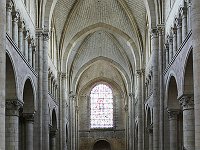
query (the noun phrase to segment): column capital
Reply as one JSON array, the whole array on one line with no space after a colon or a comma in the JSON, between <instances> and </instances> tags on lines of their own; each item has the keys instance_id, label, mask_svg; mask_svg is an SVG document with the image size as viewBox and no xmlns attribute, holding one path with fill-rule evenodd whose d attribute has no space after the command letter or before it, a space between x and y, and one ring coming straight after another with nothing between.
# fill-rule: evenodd
<instances>
[{"instance_id":1,"label":"column capital","mask_svg":"<svg viewBox=\"0 0 200 150\"><path fill-rule=\"evenodd\" d=\"M177 33L177 27L175 26L176 27L172 27L171 29L173 33L173 35L176 35Z\"/></svg>"},{"instance_id":2,"label":"column capital","mask_svg":"<svg viewBox=\"0 0 200 150\"><path fill-rule=\"evenodd\" d=\"M186 110L194 109L194 97L191 93L191 95L183 95L179 100L180 103L183 109L183 111Z\"/></svg>"},{"instance_id":3,"label":"column capital","mask_svg":"<svg viewBox=\"0 0 200 150\"><path fill-rule=\"evenodd\" d=\"M19 12L18 11L14 11L13 13L12 11L12 21L17 22L18 22L19 18Z\"/></svg>"},{"instance_id":4,"label":"column capital","mask_svg":"<svg viewBox=\"0 0 200 150\"><path fill-rule=\"evenodd\" d=\"M169 109L167 110L168 114L169 120L176 120L180 112L180 110L176 109Z\"/></svg>"},{"instance_id":5,"label":"column capital","mask_svg":"<svg viewBox=\"0 0 200 150\"><path fill-rule=\"evenodd\" d=\"M144 69L138 69L140 70L136 70L136 73L137 77L142 77L140 76L144 75L145 71Z\"/></svg>"},{"instance_id":6,"label":"column capital","mask_svg":"<svg viewBox=\"0 0 200 150\"><path fill-rule=\"evenodd\" d=\"M29 30L28 29L23 31L24 35L24 39L28 39L28 38L30 34Z\"/></svg>"},{"instance_id":7,"label":"column capital","mask_svg":"<svg viewBox=\"0 0 200 150\"><path fill-rule=\"evenodd\" d=\"M19 17L18 26L20 32L24 32L23 31L25 27L25 24L22 18Z\"/></svg>"},{"instance_id":8,"label":"column capital","mask_svg":"<svg viewBox=\"0 0 200 150\"><path fill-rule=\"evenodd\" d=\"M23 113L23 116L27 122L28 121L34 122L34 113Z\"/></svg>"},{"instance_id":9,"label":"column capital","mask_svg":"<svg viewBox=\"0 0 200 150\"><path fill-rule=\"evenodd\" d=\"M158 23L157 28L159 35L163 35L164 34L164 30L165 28L164 24L159 24Z\"/></svg>"},{"instance_id":10,"label":"column capital","mask_svg":"<svg viewBox=\"0 0 200 150\"><path fill-rule=\"evenodd\" d=\"M48 41L50 38L50 33L48 31L44 31L43 33L43 37L44 41Z\"/></svg>"},{"instance_id":11,"label":"column capital","mask_svg":"<svg viewBox=\"0 0 200 150\"><path fill-rule=\"evenodd\" d=\"M158 37L158 32L159 34L158 29L159 28L152 28L150 32L152 38Z\"/></svg>"},{"instance_id":12,"label":"column capital","mask_svg":"<svg viewBox=\"0 0 200 150\"><path fill-rule=\"evenodd\" d=\"M43 34L43 30L41 28L37 28L36 31L36 37L41 37Z\"/></svg>"},{"instance_id":13,"label":"column capital","mask_svg":"<svg viewBox=\"0 0 200 150\"><path fill-rule=\"evenodd\" d=\"M182 27L182 19L180 18L175 18L175 23L178 28Z\"/></svg>"},{"instance_id":14,"label":"column capital","mask_svg":"<svg viewBox=\"0 0 200 150\"><path fill-rule=\"evenodd\" d=\"M129 111L128 110L128 105L125 105L124 108L125 112Z\"/></svg>"},{"instance_id":15,"label":"column capital","mask_svg":"<svg viewBox=\"0 0 200 150\"><path fill-rule=\"evenodd\" d=\"M6 4L6 10L11 12L12 10L12 8L13 4L11 0L8 0Z\"/></svg>"},{"instance_id":16,"label":"column capital","mask_svg":"<svg viewBox=\"0 0 200 150\"><path fill-rule=\"evenodd\" d=\"M6 100L6 116L19 116L19 109L22 108L23 104L20 100L14 99L12 100Z\"/></svg>"},{"instance_id":17,"label":"column capital","mask_svg":"<svg viewBox=\"0 0 200 150\"><path fill-rule=\"evenodd\" d=\"M187 7L184 6L180 8L180 13L182 18L185 18L187 15Z\"/></svg>"},{"instance_id":18,"label":"column capital","mask_svg":"<svg viewBox=\"0 0 200 150\"><path fill-rule=\"evenodd\" d=\"M129 95L129 97L134 98L135 96L135 94L131 92L127 95Z\"/></svg>"}]
</instances>

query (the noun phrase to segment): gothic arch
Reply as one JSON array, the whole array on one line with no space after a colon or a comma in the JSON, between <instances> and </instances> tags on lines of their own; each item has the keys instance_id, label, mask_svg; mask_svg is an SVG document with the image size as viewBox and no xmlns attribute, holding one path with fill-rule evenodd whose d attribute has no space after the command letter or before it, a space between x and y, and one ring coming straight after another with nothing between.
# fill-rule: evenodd
<instances>
[{"instance_id":1,"label":"gothic arch","mask_svg":"<svg viewBox=\"0 0 200 150\"><path fill-rule=\"evenodd\" d=\"M26 113L35 113L35 92L33 87L32 82L30 78L27 78L24 84L23 95L23 103L24 101L23 112Z\"/></svg>"},{"instance_id":2,"label":"gothic arch","mask_svg":"<svg viewBox=\"0 0 200 150\"><path fill-rule=\"evenodd\" d=\"M15 68L12 60L10 55L8 54L10 53L6 53L6 100L14 100L18 99L17 88L17 81Z\"/></svg>"},{"instance_id":3,"label":"gothic arch","mask_svg":"<svg viewBox=\"0 0 200 150\"><path fill-rule=\"evenodd\" d=\"M186 94L193 94L194 92L194 87L193 72L193 54L191 49L188 53L187 58L185 62L184 74L183 79L184 80L183 83L183 93Z\"/></svg>"},{"instance_id":4,"label":"gothic arch","mask_svg":"<svg viewBox=\"0 0 200 150\"><path fill-rule=\"evenodd\" d=\"M89 61L85 64L84 64L82 68L81 67L75 77L72 85L74 85L73 89L77 89L78 82L83 72L90 66L95 62L99 60L104 60L112 63L113 65L114 63L114 67L121 73L123 78L127 85L127 87L126 87L128 91L132 91L130 90L131 86L131 81L128 75L122 66L118 63L108 58L104 57L99 57L95 58Z\"/></svg>"},{"instance_id":5,"label":"gothic arch","mask_svg":"<svg viewBox=\"0 0 200 150\"><path fill-rule=\"evenodd\" d=\"M116 28L110 25L103 23L98 23L87 27L75 35L69 43L65 50L64 51L62 58L62 71L65 72L66 72L66 65L70 56L71 51L74 46L79 41L84 38L91 33L95 31L101 30L105 30L112 34L112 33L116 33L117 34L121 37L125 39L129 42L132 47L135 47L135 44L129 36L125 33L119 29ZM141 64L140 54L138 50L134 50L133 55L135 60L135 64L136 68L139 68Z\"/></svg>"},{"instance_id":6,"label":"gothic arch","mask_svg":"<svg viewBox=\"0 0 200 150\"><path fill-rule=\"evenodd\" d=\"M107 140L103 139L100 139L96 141L95 142L93 145L93 146L92 150L102 150L100 149L108 150L112 150L111 145Z\"/></svg>"},{"instance_id":7,"label":"gothic arch","mask_svg":"<svg viewBox=\"0 0 200 150\"><path fill-rule=\"evenodd\" d=\"M166 100L168 109L180 109L180 107L179 102L177 98L178 98L178 88L176 79L172 74L169 79L169 80L166 90L167 88L167 92L166 96L167 94Z\"/></svg>"}]
</instances>

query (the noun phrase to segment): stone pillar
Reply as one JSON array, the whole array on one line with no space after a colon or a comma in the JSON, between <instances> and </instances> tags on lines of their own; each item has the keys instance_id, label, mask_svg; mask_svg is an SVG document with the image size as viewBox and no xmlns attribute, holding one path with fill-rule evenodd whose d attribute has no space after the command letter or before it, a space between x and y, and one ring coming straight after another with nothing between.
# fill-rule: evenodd
<instances>
[{"instance_id":1,"label":"stone pillar","mask_svg":"<svg viewBox=\"0 0 200 150\"><path fill-rule=\"evenodd\" d=\"M153 127L151 126L149 127L147 127L147 131L149 136L148 140L149 138L149 149L147 150L153 150Z\"/></svg>"},{"instance_id":2,"label":"stone pillar","mask_svg":"<svg viewBox=\"0 0 200 150\"><path fill-rule=\"evenodd\" d=\"M24 52L23 52L26 59L28 60L28 40L29 34L29 30L25 30L24 33Z\"/></svg>"},{"instance_id":3,"label":"stone pillar","mask_svg":"<svg viewBox=\"0 0 200 150\"><path fill-rule=\"evenodd\" d=\"M28 42L28 60L31 66L32 66L32 60L33 56L32 45L33 39L29 37Z\"/></svg>"},{"instance_id":4,"label":"stone pillar","mask_svg":"<svg viewBox=\"0 0 200 150\"><path fill-rule=\"evenodd\" d=\"M13 40L16 44L18 47L18 26L19 12L15 11L16 12L12 12L12 36Z\"/></svg>"},{"instance_id":5,"label":"stone pillar","mask_svg":"<svg viewBox=\"0 0 200 150\"><path fill-rule=\"evenodd\" d=\"M176 54L177 50L177 28L175 26L173 29L173 56Z\"/></svg>"},{"instance_id":6,"label":"stone pillar","mask_svg":"<svg viewBox=\"0 0 200 150\"><path fill-rule=\"evenodd\" d=\"M12 8L13 4L12 4L11 0L9 0L8 2L7 0L6 7L6 29L7 33L11 36L11 32L12 22L11 24L12 20L11 22L12 18L12 14L11 16Z\"/></svg>"},{"instance_id":7,"label":"stone pillar","mask_svg":"<svg viewBox=\"0 0 200 150\"><path fill-rule=\"evenodd\" d=\"M60 133L60 146L62 150L67 150L67 146L66 141L67 141L66 132L66 128L67 118L66 120L67 112L67 95L66 91L67 91L66 81L67 83L66 78L67 78L65 73L60 73L59 79L60 83L59 85L60 89L59 90L61 94L60 97L62 98L58 98L58 99L62 105L60 107L60 123L62 126L60 130L59 129Z\"/></svg>"},{"instance_id":8,"label":"stone pillar","mask_svg":"<svg viewBox=\"0 0 200 150\"><path fill-rule=\"evenodd\" d=\"M160 135L160 143L159 141L160 145L160 150L163 150L164 148L164 88L163 77L163 73L164 67L163 67L165 63L163 60L164 49L163 45L164 41L164 25L160 24L162 25L158 25L159 37L159 82L160 80L159 88L160 94L159 92L160 99L159 97L160 101L160 115L159 113L160 118L160 122L159 129L160 133L159 137ZM174 50L174 48L172 49ZM174 55L174 51L173 52Z\"/></svg>"},{"instance_id":9,"label":"stone pillar","mask_svg":"<svg viewBox=\"0 0 200 150\"><path fill-rule=\"evenodd\" d=\"M195 148L195 142L194 144L195 139L194 118L194 100L193 95L183 95L180 100L179 99L181 105L183 109L183 140L184 138L183 144L185 149L188 150L194 150Z\"/></svg>"},{"instance_id":10,"label":"stone pillar","mask_svg":"<svg viewBox=\"0 0 200 150\"><path fill-rule=\"evenodd\" d=\"M6 100L6 137L6 150L18 150L19 148L19 108L22 107L22 102L21 102L18 100Z\"/></svg>"},{"instance_id":11,"label":"stone pillar","mask_svg":"<svg viewBox=\"0 0 200 150\"><path fill-rule=\"evenodd\" d=\"M35 68L36 61L36 57L35 59L36 55L36 47L34 43L32 43L32 54L33 52L32 57L32 66L35 70L36 66Z\"/></svg>"},{"instance_id":12,"label":"stone pillar","mask_svg":"<svg viewBox=\"0 0 200 150\"><path fill-rule=\"evenodd\" d=\"M172 110L168 110L169 119L170 137L170 150L177 150L178 148L178 144L179 146L178 141L178 121L177 119L179 114L179 110L170 109Z\"/></svg>"},{"instance_id":13,"label":"stone pillar","mask_svg":"<svg viewBox=\"0 0 200 150\"><path fill-rule=\"evenodd\" d=\"M184 41L187 35L187 8L186 7L182 7L181 10L182 24L182 40Z\"/></svg>"},{"instance_id":14,"label":"stone pillar","mask_svg":"<svg viewBox=\"0 0 200 150\"><path fill-rule=\"evenodd\" d=\"M24 119L25 117L25 144L26 150L32 150L34 149L33 145L34 146L33 142L34 140L33 141L34 127L33 129L34 125L34 114L32 113L26 113L24 114L23 115Z\"/></svg>"},{"instance_id":15,"label":"stone pillar","mask_svg":"<svg viewBox=\"0 0 200 150\"><path fill-rule=\"evenodd\" d=\"M0 40L1 44L0 45L0 79L0 113L0 117L1 121L0 126L0 149L5 150L5 95L6 95L5 91L5 87L6 71L5 67L6 61L6 23L5 25L6 19L6 0L0 0L0 35L1 33Z\"/></svg>"},{"instance_id":16,"label":"stone pillar","mask_svg":"<svg viewBox=\"0 0 200 150\"><path fill-rule=\"evenodd\" d=\"M179 49L181 44L182 44L182 20L180 18L176 18L177 34L177 49Z\"/></svg>"},{"instance_id":17,"label":"stone pillar","mask_svg":"<svg viewBox=\"0 0 200 150\"><path fill-rule=\"evenodd\" d=\"M39 148L37 149L42 150L43 148L43 138L42 134L43 126L43 109L42 105L43 101L43 82L42 84L43 78L43 40L42 31L41 29L37 29L36 32L36 43L37 47L36 54L36 61L34 62L37 62L35 68L38 73L38 103L38 107L37 114L39 115L38 118L38 124L36 124L38 135L37 141L35 142L38 146Z\"/></svg>"},{"instance_id":18,"label":"stone pillar","mask_svg":"<svg viewBox=\"0 0 200 150\"><path fill-rule=\"evenodd\" d=\"M57 150L56 145L56 132L58 131L54 130L50 130L50 150Z\"/></svg>"},{"instance_id":19,"label":"stone pillar","mask_svg":"<svg viewBox=\"0 0 200 150\"><path fill-rule=\"evenodd\" d=\"M158 59L159 43L158 32L157 28L152 30L151 44L152 46L152 61L153 79L153 98L153 149L156 150L160 150L159 147L159 128L159 119L158 114L160 113L159 111L160 107L159 98L159 76Z\"/></svg>"},{"instance_id":20,"label":"stone pillar","mask_svg":"<svg viewBox=\"0 0 200 150\"><path fill-rule=\"evenodd\" d=\"M130 109L129 113L130 117L130 125L129 129L130 127L129 131L130 130L129 132L130 136L130 141L129 139L130 145L130 150L134 150L134 144L135 146L134 140L135 134L134 130L135 132L135 108L134 110L135 106L135 95L133 93L129 93L129 99L130 105L129 103Z\"/></svg>"},{"instance_id":21,"label":"stone pillar","mask_svg":"<svg viewBox=\"0 0 200 150\"><path fill-rule=\"evenodd\" d=\"M165 66L167 67L169 63L169 44L167 43L166 42L165 47L166 59L165 63L167 64Z\"/></svg>"},{"instance_id":22,"label":"stone pillar","mask_svg":"<svg viewBox=\"0 0 200 150\"><path fill-rule=\"evenodd\" d=\"M173 57L173 40L172 36L170 36L168 37L169 47L169 61L170 63Z\"/></svg>"},{"instance_id":23,"label":"stone pillar","mask_svg":"<svg viewBox=\"0 0 200 150\"><path fill-rule=\"evenodd\" d=\"M138 91L137 95L138 101L138 150L143 150L144 148L144 143L143 145L144 139L144 132L143 128L144 128L143 124L142 109L143 105L142 100L143 102L142 97L142 81L143 71L141 70L137 70L136 74L137 76L137 83Z\"/></svg>"},{"instance_id":24,"label":"stone pillar","mask_svg":"<svg viewBox=\"0 0 200 150\"><path fill-rule=\"evenodd\" d=\"M19 26L18 33L18 46L21 52L23 53L24 49L23 42L24 38L23 40L23 33L25 25L22 19L21 18L18 22L18 28Z\"/></svg>"},{"instance_id":25,"label":"stone pillar","mask_svg":"<svg viewBox=\"0 0 200 150\"><path fill-rule=\"evenodd\" d=\"M187 18L188 23L187 21L188 27L188 32L191 31L192 27L191 22L191 0L187 0L187 6L188 10L187 12L187 16L188 20Z\"/></svg>"},{"instance_id":26,"label":"stone pillar","mask_svg":"<svg viewBox=\"0 0 200 150\"><path fill-rule=\"evenodd\" d=\"M200 68L199 70L200 62L200 49L199 51L200 45L200 8L200 1L198 0L192 0L192 10L191 14L192 20L192 37L193 55L193 61L194 85L194 103L195 115L193 116L197 116L195 118L195 150L199 150L200 148L200 110Z\"/></svg>"},{"instance_id":27,"label":"stone pillar","mask_svg":"<svg viewBox=\"0 0 200 150\"><path fill-rule=\"evenodd\" d=\"M49 34L48 32L44 32L43 35L43 79L42 83L43 87L43 95L42 106L43 128L43 149L45 150L49 150L49 115L48 100L48 55L49 39Z\"/></svg>"}]
</instances>

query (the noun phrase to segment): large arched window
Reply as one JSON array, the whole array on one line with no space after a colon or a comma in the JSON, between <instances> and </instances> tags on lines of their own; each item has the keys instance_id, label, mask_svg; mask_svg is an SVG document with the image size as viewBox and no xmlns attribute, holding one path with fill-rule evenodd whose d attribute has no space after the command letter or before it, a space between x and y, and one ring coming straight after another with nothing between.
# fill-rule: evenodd
<instances>
[{"instance_id":1,"label":"large arched window","mask_svg":"<svg viewBox=\"0 0 200 150\"><path fill-rule=\"evenodd\" d=\"M91 99L91 128L112 128L113 126L113 96L112 89L108 86L104 84L97 84L91 91L90 97Z\"/></svg>"}]
</instances>

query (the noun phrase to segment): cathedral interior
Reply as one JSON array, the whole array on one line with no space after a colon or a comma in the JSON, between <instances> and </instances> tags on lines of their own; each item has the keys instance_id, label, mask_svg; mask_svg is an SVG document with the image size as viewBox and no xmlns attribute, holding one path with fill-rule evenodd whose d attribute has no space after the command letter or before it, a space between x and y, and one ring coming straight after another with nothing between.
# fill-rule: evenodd
<instances>
[{"instance_id":1,"label":"cathedral interior","mask_svg":"<svg viewBox=\"0 0 200 150\"><path fill-rule=\"evenodd\" d=\"M0 0L0 137L0 150L200 150L200 0Z\"/></svg>"}]
</instances>

